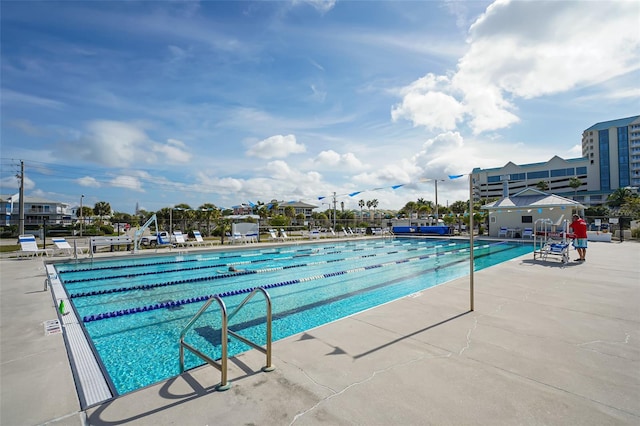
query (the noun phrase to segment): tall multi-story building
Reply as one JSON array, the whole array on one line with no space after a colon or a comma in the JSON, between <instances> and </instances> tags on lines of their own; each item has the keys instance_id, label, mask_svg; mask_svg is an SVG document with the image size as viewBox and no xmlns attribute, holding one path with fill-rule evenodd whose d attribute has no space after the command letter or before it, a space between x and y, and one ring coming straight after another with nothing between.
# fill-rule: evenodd
<instances>
[{"instance_id":1,"label":"tall multi-story building","mask_svg":"<svg viewBox=\"0 0 640 426\"><path fill-rule=\"evenodd\" d=\"M475 199L482 199L507 196L513 195L528 187L536 188L542 181L545 185L545 191L571 198L581 198L581 201L586 201L585 196L592 193L596 188L597 183L590 176L589 160L583 157L579 158L565 159L555 156L546 162L518 165L509 161L505 166L498 168L485 169L475 168L473 172ZM580 186L574 188L570 186L572 178L580 180ZM576 196L580 192L580 197Z\"/></svg>"},{"instance_id":2,"label":"tall multi-story building","mask_svg":"<svg viewBox=\"0 0 640 426\"><path fill-rule=\"evenodd\" d=\"M591 171L599 184L599 189L604 196L619 188L640 186L640 115L597 123L584 131L582 137L582 154L590 160Z\"/></svg>"},{"instance_id":3,"label":"tall multi-story building","mask_svg":"<svg viewBox=\"0 0 640 426\"><path fill-rule=\"evenodd\" d=\"M546 185L546 191L573 199L588 206L600 205L605 203L609 195L618 188L632 187L637 189L640 185L640 115L598 123L583 131L582 136L582 158L565 159L555 156L547 162L518 165L511 162L500 168L484 169L477 168L473 170L474 188L474 195L476 199L510 196L527 187L537 187L542 180ZM572 178L580 179L581 185L575 189L570 186Z\"/></svg>"}]
</instances>

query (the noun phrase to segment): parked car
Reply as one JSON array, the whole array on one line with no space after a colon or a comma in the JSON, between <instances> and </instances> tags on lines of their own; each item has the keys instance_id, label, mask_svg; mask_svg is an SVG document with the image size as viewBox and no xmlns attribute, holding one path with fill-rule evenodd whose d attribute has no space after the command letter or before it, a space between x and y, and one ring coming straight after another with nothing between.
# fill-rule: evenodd
<instances>
[{"instance_id":1,"label":"parked car","mask_svg":"<svg viewBox=\"0 0 640 426\"><path fill-rule=\"evenodd\" d=\"M158 234L164 243L175 243L175 237L171 235L166 231L162 231L153 235L146 235L141 237L140 241L140 245L145 246L150 246L152 247L157 245L158 241Z\"/></svg>"}]
</instances>

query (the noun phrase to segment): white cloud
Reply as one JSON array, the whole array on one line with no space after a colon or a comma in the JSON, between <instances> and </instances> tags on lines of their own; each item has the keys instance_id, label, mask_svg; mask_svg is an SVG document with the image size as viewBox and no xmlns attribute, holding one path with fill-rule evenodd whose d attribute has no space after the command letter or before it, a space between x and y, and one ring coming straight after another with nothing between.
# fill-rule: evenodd
<instances>
[{"instance_id":1,"label":"white cloud","mask_svg":"<svg viewBox=\"0 0 640 426\"><path fill-rule=\"evenodd\" d=\"M430 73L401 90L402 101L392 108L392 120L405 119L412 121L414 125L440 130L453 130L461 120L469 125L475 134L506 127L518 121L516 100L533 98L565 92L580 87L608 81L640 69L640 38L638 34L638 10L636 2L537 2L497 0L470 26L467 52L458 62L457 70L451 76L436 76Z\"/></svg>"},{"instance_id":2,"label":"white cloud","mask_svg":"<svg viewBox=\"0 0 640 426\"><path fill-rule=\"evenodd\" d=\"M185 164L189 162L192 158L191 154L186 151L186 147L183 142L173 139L168 139L166 144L154 144L150 147L153 151L159 153L159 157L163 162L172 163Z\"/></svg>"},{"instance_id":3,"label":"white cloud","mask_svg":"<svg viewBox=\"0 0 640 426\"><path fill-rule=\"evenodd\" d=\"M337 0L294 0L293 4L302 3L309 4L318 11L323 14L331 10L335 5Z\"/></svg>"},{"instance_id":4,"label":"white cloud","mask_svg":"<svg viewBox=\"0 0 640 426\"><path fill-rule=\"evenodd\" d=\"M86 187L90 187L97 188L101 186L99 182L94 178L89 176L84 176L84 177L77 179L76 182L80 185Z\"/></svg>"},{"instance_id":5,"label":"white cloud","mask_svg":"<svg viewBox=\"0 0 640 426\"><path fill-rule=\"evenodd\" d=\"M332 150L327 150L319 153L313 162L315 166L319 167L348 170L347 171L361 170L365 168L361 161L351 152L343 154L340 154Z\"/></svg>"},{"instance_id":6,"label":"white cloud","mask_svg":"<svg viewBox=\"0 0 640 426\"><path fill-rule=\"evenodd\" d=\"M153 164L159 162L166 164L184 164L191 160L191 155L187 152L185 144L175 139L169 139L166 144L157 143L150 139L143 129L144 125L123 122L103 120L88 122L86 131L75 140L59 143L60 152L68 159L79 159L103 165L109 167L124 167L141 164Z\"/></svg>"},{"instance_id":7,"label":"white cloud","mask_svg":"<svg viewBox=\"0 0 640 426\"><path fill-rule=\"evenodd\" d=\"M110 181L111 186L123 188L139 192L144 192L141 181L137 178L133 176L118 176Z\"/></svg>"},{"instance_id":8,"label":"white cloud","mask_svg":"<svg viewBox=\"0 0 640 426\"><path fill-rule=\"evenodd\" d=\"M290 135L284 136L280 135L276 135L263 140L252 146L246 153L249 156L253 156L265 159L278 158L284 158L292 154L302 153L306 151L306 147L302 144L298 144L294 135Z\"/></svg>"}]
</instances>

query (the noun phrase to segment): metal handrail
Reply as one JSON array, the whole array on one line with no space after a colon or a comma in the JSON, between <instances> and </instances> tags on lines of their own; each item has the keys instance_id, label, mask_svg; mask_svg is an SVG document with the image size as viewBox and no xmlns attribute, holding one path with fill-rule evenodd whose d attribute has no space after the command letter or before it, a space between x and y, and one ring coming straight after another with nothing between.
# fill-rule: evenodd
<instances>
[{"instance_id":1,"label":"metal handrail","mask_svg":"<svg viewBox=\"0 0 640 426\"><path fill-rule=\"evenodd\" d=\"M264 295L266 304L266 341L265 348L245 338L234 331L228 330L229 334L251 347L266 355L266 364L262 369L262 371L269 372L275 369L271 362L272 358L272 304L271 299L267 291L263 287L258 287L253 290L236 308L232 313L228 315L228 322L238 313L255 294L259 292Z\"/></svg>"},{"instance_id":2,"label":"metal handrail","mask_svg":"<svg viewBox=\"0 0 640 426\"><path fill-rule=\"evenodd\" d=\"M228 351L228 336L231 335L249 346L265 354L266 356L266 366L262 367L262 371L269 372L275 369L271 362L272 334L272 308L271 299L265 288L259 287L251 292L236 308L229 316L223 300L217 295L210 298L206 302L183 329L180 336L180 373L184 373L184 347L217 369L221 372L221 382L215 389L222 391L229 389L231 386L227 379ZM218 302L222 313L221 332L221 357L220 362L214 360L205 354L184 341L185 335L199 318L208 308L214 300ZM259 292L265 296L266 306L266 348L265 348L228 329L229 320L235 316L246 304L254 295Z\"/></svg>"},{"instance_id":3,"label":"metal handrail","mask_svg":"<svg viewBox=\"0 0 640 426\"><path fill-rule=\"evenodd\" d=\"M227 380L228 337L227 334L228 329L227 324L228 319L226 307L223 301L219 296L215 295L207 300L207 301L188 323L180 334L180 374L184 373L184 348L186 348L209 364L217 369L221 372L221 383L215 388L220 391L229 389L230 385ZM220 362L214 360L205 354L184 341L184 338L186 334L194 324L213 302L214 300L218 302L222 312L221 337L221 357Z\"/></svg>"}]
</instances>

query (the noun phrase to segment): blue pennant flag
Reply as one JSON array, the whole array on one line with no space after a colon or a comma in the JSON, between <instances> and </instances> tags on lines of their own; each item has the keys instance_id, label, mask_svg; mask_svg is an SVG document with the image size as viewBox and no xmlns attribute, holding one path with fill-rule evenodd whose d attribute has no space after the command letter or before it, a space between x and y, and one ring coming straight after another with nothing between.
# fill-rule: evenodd
<instances>
[{"instance_id":1,"label":"blue pennant flag","mask_svg":"<svg viewBox=\"0 0 640 426\"><path fill-rule=\"evenodd\" d=\"M325 196L321 196L316 199L321 200L327 197L325 197Z\"/></svg>"},{"instance_id":2,"label":"blue pennant flag","mask_svg":"<svg viewBox=\"0 0 640 426\"><path fill-rule=\"evenodd\" d=\"M361 193L363 191L356 191L358 192L355 192L348 194L351 198L352 197Z\"/></svg>"},{"instance_id":3,"label":"blue pennant flag","mask_svg":"<svg viewBox=\"0 0 640 426\"><path fill-rule=\"evenodd\" d=\"M464 176L464 174L459 174L461 175L450 175L448 176L451 180L459 178Z\"/></svg>"},{"instance_id":4,"label":"blue pennant flag","mask_svg":"<svg viewBox=\"0 0 640 426\"><path fill-rule=\"evenodd\" d=\"M406 184L401 184L397 185L394 185L390 188L394 189L394 190L399 188L405 185Z\"/></svg>"}]
</instances>

